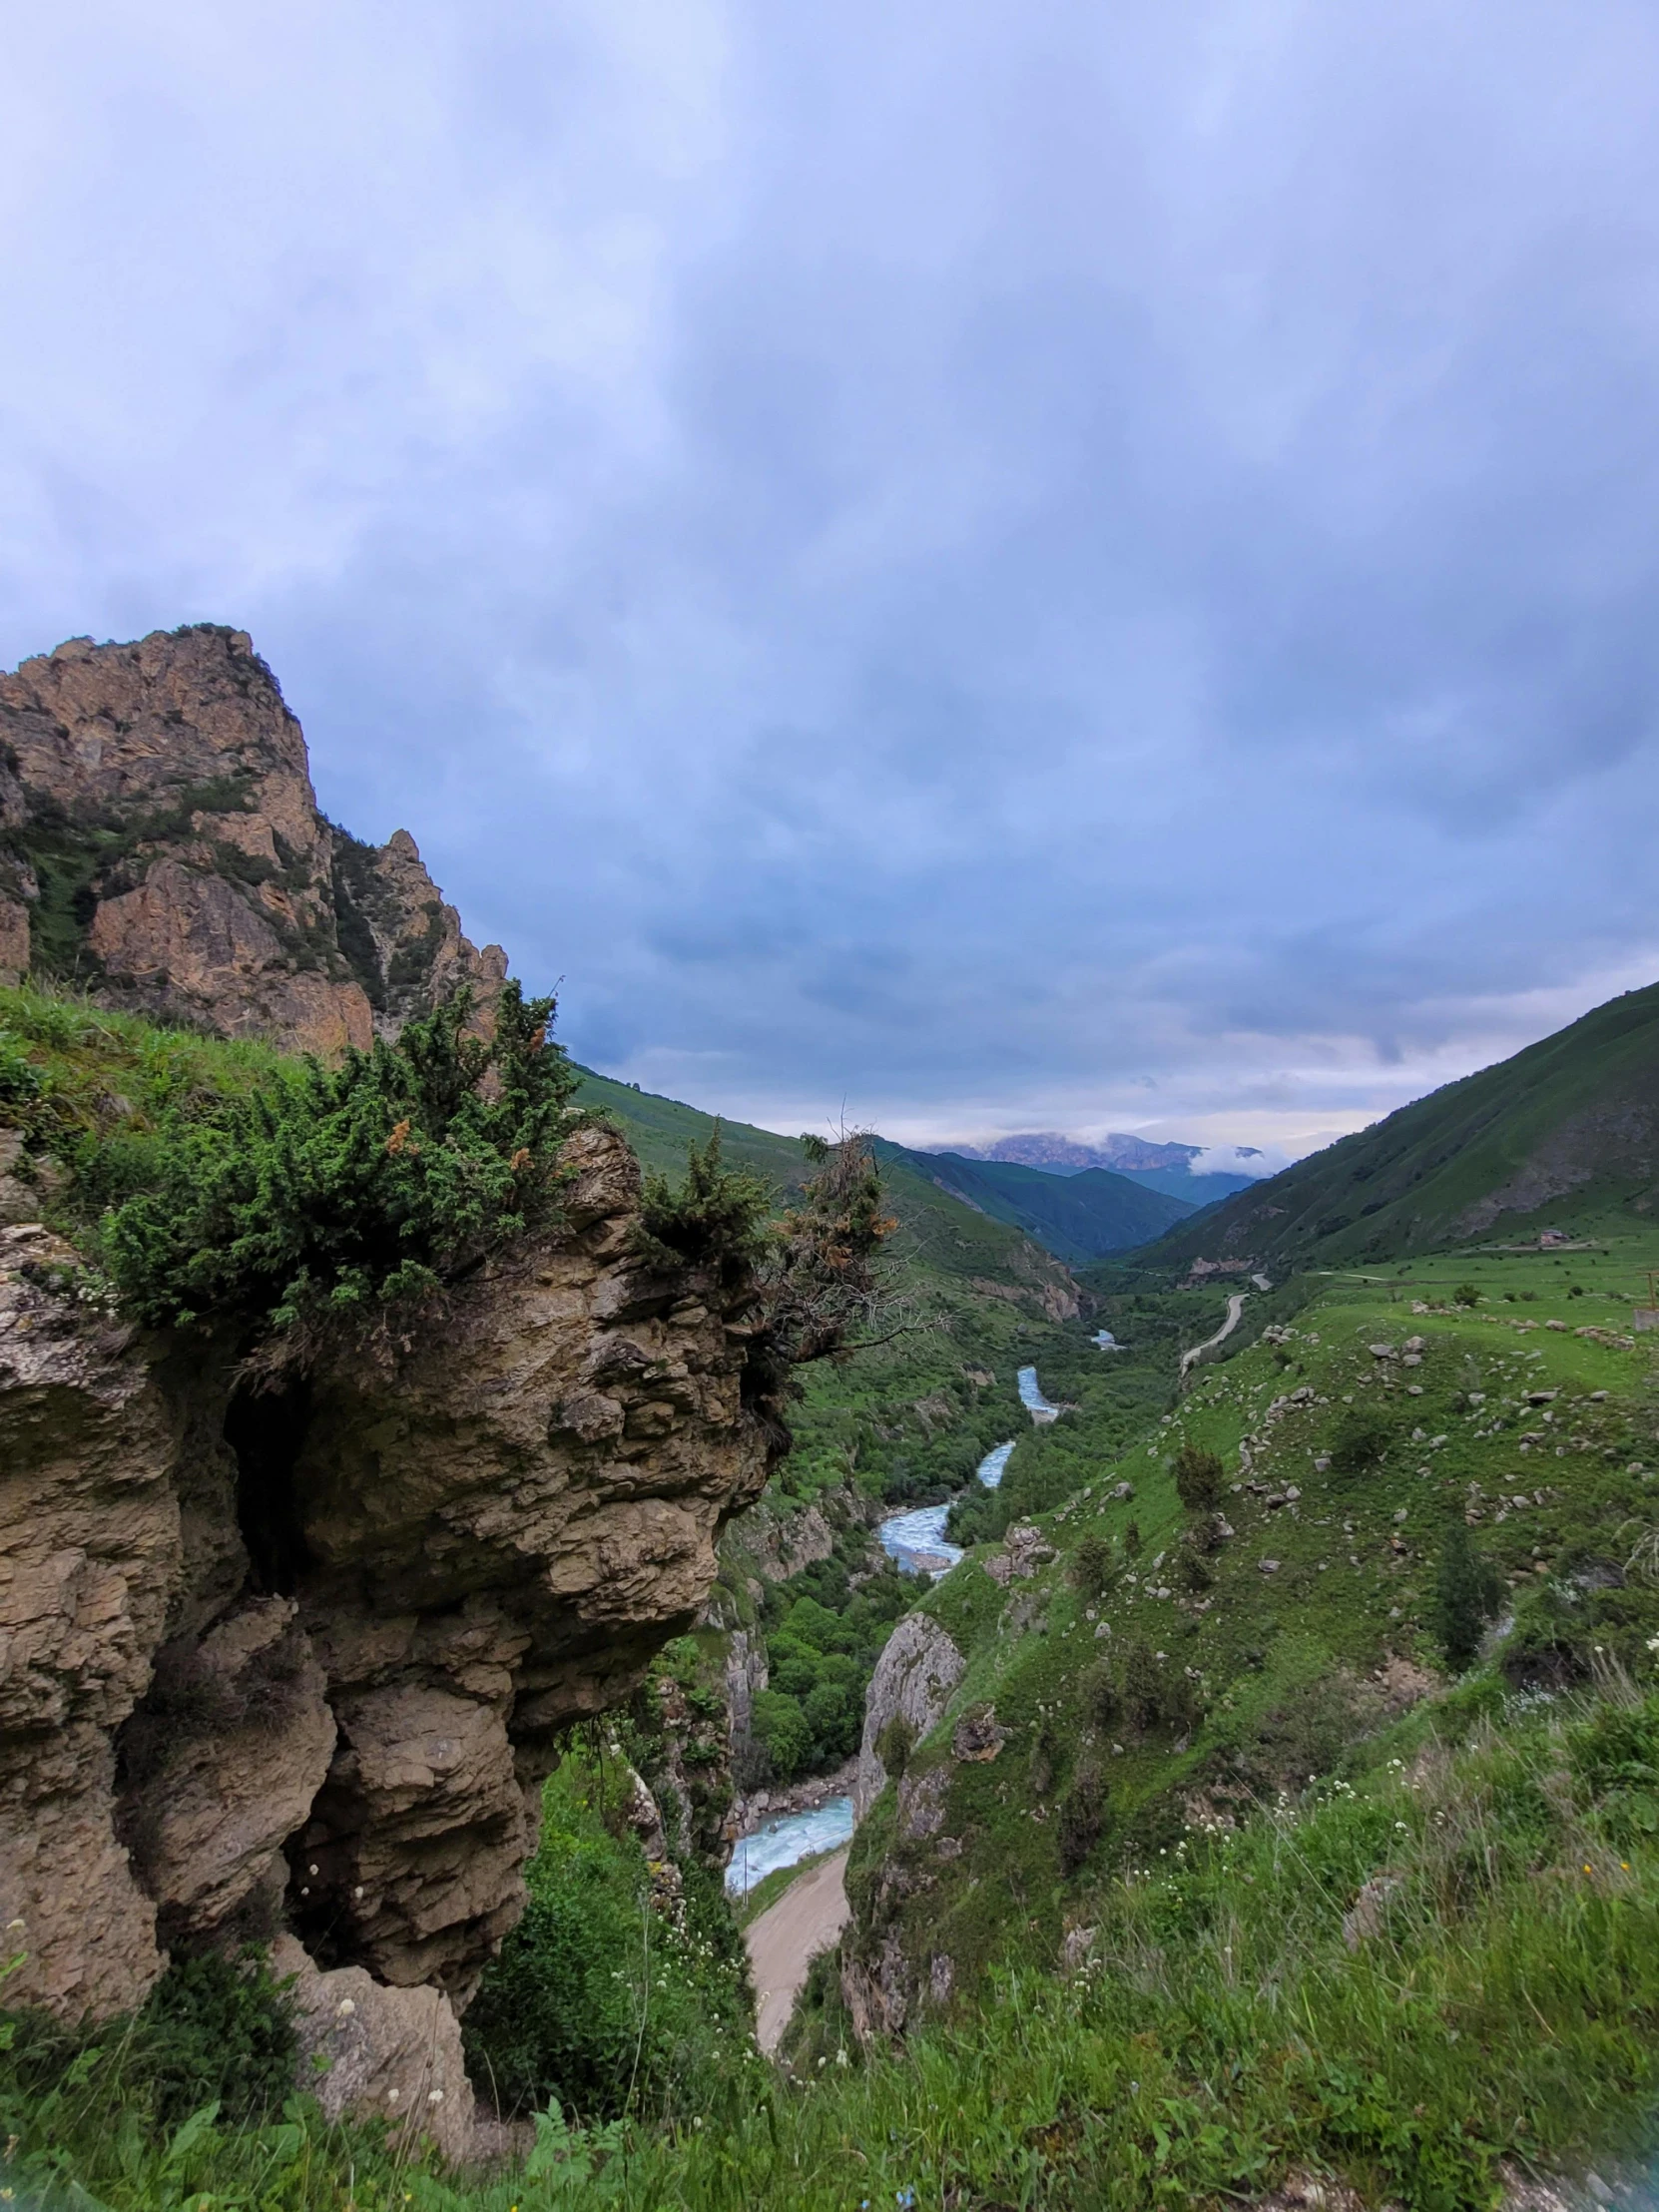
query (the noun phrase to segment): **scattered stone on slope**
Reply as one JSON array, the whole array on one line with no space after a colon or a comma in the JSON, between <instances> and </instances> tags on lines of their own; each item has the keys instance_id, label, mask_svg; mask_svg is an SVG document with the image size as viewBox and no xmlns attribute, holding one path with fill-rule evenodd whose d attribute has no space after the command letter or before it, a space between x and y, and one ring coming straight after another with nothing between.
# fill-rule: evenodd
<instances>
[{"instance_id":1,"label":"scattered stone on slope","mask_svg":"<svg viewBox=\"0 0 1659 2212\"><path fill-rule=\"evenodd\" d=\"M951 1753L954 1760L964 1763L988 1763L996 1759L1008 1734L997 1722L994 1707L986 1702L969 1707L959 1718L952 1733Z\"/></svg>"},{"instance_id":2,"label":"scattered stone on slope","mask_svg":"<svg viewBox=\"0 0 1659 2212\"><path fill-rule=\"evenodd\" d=\"M1040 1566L1052 1562L1058 1555L1039 1529L1027 1522L1011 1527L1005 1536L1002 1548L984 1561L985 1572L1001 1586L1006 1587L1010 1579L1027 1579L1034 1575Z\"/></svg>"}]
</instances>

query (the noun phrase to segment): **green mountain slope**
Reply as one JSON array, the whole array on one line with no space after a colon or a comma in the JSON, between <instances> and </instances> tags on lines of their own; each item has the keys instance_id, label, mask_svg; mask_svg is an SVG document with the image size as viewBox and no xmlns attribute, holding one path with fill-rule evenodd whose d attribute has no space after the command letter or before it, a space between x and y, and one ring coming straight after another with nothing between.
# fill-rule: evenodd
<instances>
[{"instance_id":1,"label":"green mountain slope","mask_svg":"<svg viewBox=\"0 0 1659 2212\"><path fill-rule=\"evenodd\" d=\"M894 1615L915 1593L897 1587L871 1528L881 1513L961 1492L988 1448L1030 1426L1016 1386L1017 1368L1080 1336L1076 1287L1061 1261L1014 1226L988 1217L918 1173L895 1148L880 1146L887 1203L899 1225L890 1245L897 1310L891 1339L845 1363L824 1362L801 1374L802 1395L790 1412L795 1445L775 1472L762 1504L730 1525L720 1542L721 1572L700 1641L707 1688L728 1691L734 1679L762 1685L732 1712L732 1770L743 1789L786 1783L837 1766L858 1744L867 1674ZM697 1109L586 1073L581 1102L604 1110L623 1127L644 1163L673 1177L683 1170L688 1144L706 1145L717 1124ZM799 1141L740 1123L720 1123L724 1156L767 1178L785 1201L810 1171Z\"/></svg>"},{"instance_id":2,"label":"green mountain slope","mask_svg":"<svg viewBox=\"0 0 1659 2212\"><path fill-rule=\"evenodd\" d=\"M921 1168L924 1157L878 1141L877 1148L890 1205L901 1226L893 1249L902 1266L976 1285L1003 1300L1011 1294L1032 1310L1058 1320L1076 1312L1075 1288L1065 1267L1018 1225L962 1201ZM644 1165L673 1176L684 1170L688 1144L706 1145L718 1123L706 1112L584 1070L580 1102L606 1111L623 1127ZM772 1181L784 1199L800 1187L808 1170L799 1140L739 1122L719 1121L724 1157Z\"/></svg>"},{"instance_id":3,"label":"green mountain slope","mask_svg":"<svg viewBox=\"0 0 1659 2212\"><path fill-rule=\"evenodd\" d=\"M1238 1192L1253 1187L1257 1179L1226 1172L1195 1175L1183 1167L1142 1170L1125 1169L1114 1172L1146 1189L1163 1193L1197 1208L1217 1203Z\"/></svg>"},{"instance_id":4,"label":"green mountain slope","mask_svg":"<svg viewBox=\"0 0 1659 2212\"><path fill-rule=\"evenodd\" d=\"M1447 1676L1438 1612L1447 1543L1467 1538L1494 1579L1482 1615L1499 1621L1491 1710L1513 1693L1590 1685L1603 1661L1653 1682L1659 1587L1628 1562L1633 1532L1653 1519L1654 1346L1607 1326L1609 1301L1575 1301L1563 1276L1547 1303L1451 1305L1462 1263L1450 1257L1420 1264L1404 1287L1326 1281L1319 1298L1237 1357L1203 1369L1177 1406L1127 1439L1118 1411L1058 1370L1043 1384L1073 1400L1058 1422L1020 1437L994 1501L960 1517L963 1539L1019 1526L1018 1541L982 1543L920 1602L965 1663L949 1701L858 1829L846 1880L856 1915L840 1954L860 1982L914 2018L971 2002L990 1966L1063 1955L1068 1930L1098 1926L1127 1870L1155 1870L1323 1773L1356 1771L1398 1716ZM1181 1447L1212 1454L1205 1490L1177 1485Z\"/></svg>"},{"instance_id":5,"label":"green mountain slope","mask_svg":"<svg viewBox=\"0 0 1659 2212\"><path fill-rule=\"evenodd\" d=\"M882 1143L881 1160L949 1192L988 1217L1015 1226L1067 1262L1079 1263L1147 1243L1194 1210L1190 1204L1108 1170L1095 1169L1064 1176L1014 1163L982 1161L950 1153L917 1153Z\"/></svg>"},{"instance_id":6,"label":"green mountain slope","mask_svg":"<svg viewBox=\"0 0 1659 2212\"><path fill-rule=\"evenodd\" d=\"M1545 1227L1577 1230L1611 1226L1647 1214L1659 1193L1659 984L1621 996L1504 1062L1447 1086L1239 1195L1199 1221L1178 1228L1145 1255L1149 1262L1178 1264L1198 1258L1303 1264L1402 1254L1460 1241L1534 1237Z\"/></svg>"}]
</instances>

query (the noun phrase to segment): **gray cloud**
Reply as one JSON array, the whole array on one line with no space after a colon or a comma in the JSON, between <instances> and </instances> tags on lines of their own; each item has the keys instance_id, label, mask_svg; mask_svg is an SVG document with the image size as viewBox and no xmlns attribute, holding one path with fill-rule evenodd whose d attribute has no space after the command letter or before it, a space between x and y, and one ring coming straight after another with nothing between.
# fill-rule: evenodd
<instances>
[{"instance_id":1,"label":"gray cloud","mask_svg":"<svg viewBox=\"0 0 1659 2212\"><path fill-rule=\"evenodd\" d=\"M1307 1143L1518 1044L1652 969L1659 479L1659 32L1647 7L1521 0L1318 7L1275 0L802 9L684 0L206 6L68 3L19 30L26 122L0 156L0 249L15 332L0 370L0 652L210 616L251 627L306 723L324 805L367 834L410 825L451 896L537 983L563 976L569 1041L616 1071L771 1121L868 1113L910 1136L1121 1123L1210 1139Z\"/></svg>"}]
</instances>

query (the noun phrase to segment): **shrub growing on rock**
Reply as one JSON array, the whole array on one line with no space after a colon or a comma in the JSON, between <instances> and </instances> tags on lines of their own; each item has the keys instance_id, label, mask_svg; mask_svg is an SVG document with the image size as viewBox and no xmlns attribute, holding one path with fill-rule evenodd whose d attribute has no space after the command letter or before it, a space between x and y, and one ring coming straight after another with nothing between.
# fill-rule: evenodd
<instances>
[{"instance_id":1,"label":"shrub growing on rock","mask_svg":"<svg viewBox=\"0 0 1659 2212\"><path fill-rule=\"evenodd\" d=\"M641 1257L677 1261L713 1271L728 1292L753 1281L758 1325L749 1348L745 1387L753 1401L790 1393L794 1369L888 1340L898 1329L878 1255L897 1223L883 1212L882 1182L869 1138L853 1131L832 1147L816 1138L807 1149L816 1169L794 1205L770 1220L773 1194L761 1179L723 1164L718 1123L706 1148L689 1147L686 1179L678 1187L658 1173L646 1178L639 1242Z\"/></svg>"},{"instance_id":2,"label":"shrub growing on rock","mask_svg":"<svg viewBox=\"0 0 1659 2212\"><path fill-rule=\"evenodd\" d=\"M220 1101L196 1119L179 1112L152 1153L149 1186L119 1204L102 1227L104 1261L129 1311L152 1325L179 1326L210 1320L248 1335L366 1323L401 1301L429 1297L483 1258L493 1246L556 1208L558 1145L569 1124L577 1074L547 1033L555 1001L525 998L511 982L500 996L494 1035L487 1041L469 1033L470 995L464 991L367 1053L351 1051L335 1070L312 1060L281 1070L248 1097Z\"/></svg>"},{"instance_id":3,"label":"shrub growing on rock","mask_svg":"<svg viewBox=\"0 0 1659 2212\"><path fill-rule=\"evenodd\" d=\"M889 1777L896 1780L902 1777L907 1767L916 1739L914 1727L902 1713L896 1713L877 1736L875 1750L883 1768Z\"/></svg>"},{"instance_id":4,"label":"shrub growing on rock","mask_svg":"<svg viewBox=\"0 0 1659 2212\"><path fill-rule=\"evenodd\" d=\"M250 1948L234 1959L212 1952L174 1959L139 2013L135 2030L152 2088L155 2118L164 2126L175 2127L203 2106L214 2102L232 2120L256 2120L277 2111L292 2092L297 2049L289 1990L273 1979L263 1953Z\"/></svg>"}]
</instances>

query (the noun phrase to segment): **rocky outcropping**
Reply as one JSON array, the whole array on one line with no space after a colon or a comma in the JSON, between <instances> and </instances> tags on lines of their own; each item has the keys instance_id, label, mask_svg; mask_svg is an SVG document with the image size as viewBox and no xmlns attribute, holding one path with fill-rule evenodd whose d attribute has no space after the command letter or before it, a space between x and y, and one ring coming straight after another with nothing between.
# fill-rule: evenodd
<instances>
[{"instance_id":1,"label":"rocky outcropping","mask_svg":"<svg viewBox=\"0 0 1659 2212\"><path fill-rule=\"evenodd\" d=\"M349 2114L383 2118L401 2149L428 2135L444 2155L458 2161L478 2152L474 2094L466 2073L459 2026L449 2000L435 1987L391 1988L356 1966L321 1971L292 1936L283 1936L272 1946L271 1969L275 1977L290 1984L300 2051L308 2061L304 2083L330 2121Z\"/></svg>"},{"instance_id":2,"label":"rocky outcropping","mask_svg":"<svg viewBox=\"0 0 1659 2212\"><path fill-rule=\"evenodd\" d=\"M887 1783L887 1772L877 1747L894 1718L906 1723L912 1743L919 1743L938 1722L965 1670L964 1656L939 1622L922 1612L904 1615L881 1651L866 1693L864 1723L854 1795L854 1815L861 1820Z\"/></svg>"},{"instance_id":3,"label":"rocky outcropping","mask_svg":"<svg viewBox=\"0 0 1659 2212\"><path fill-rule=\"evenodd\" d=\"M942 1625L924 1612L901 1618L880 1655L866 1695L865 1722L854 1791L854 1812L862 1823L890 1781L882 1751L904 1750L904 1764L892 1794L890 1824L876 1824L880 1837L872 1853L867 1832L854 1843L846 1888L853 1913L840 1948L840 1989L854 2033L861 2042L901 2035L919 2004L945 2005L954 1985L954 1961L944 1952L916 1951L906 1907L934 1882L937 1863L960 1855L961 1839L944 1833L953 1774L959 1762L994 1760L1004 1738L989 1707L975 1707L957 1724L947 1756L936 1748L913 1758L946 1715L967 1668L964 1656ZM902 1723L902 1742L895 1747L889 1730Z\"/></svg>"},{"instance_id":4,"label":"rocky outcropping","mask_svg":"<svg viewBox=\"0 0 1659 2212\"><path fill-rule=\"evenodd\" d=\"M341 1358L259 1397L214 1353L116 1328L85 1294L72 1251L38 1226L0 1229L0 1918L23 1956L7 1998L75 2018L133 2007L160 1974L168 1944L285 1934L310 1960L312 2011L326 2029L356 1968L377 1987L427 1992L395 2031L447 2050L456 2010L520 1910L542 1779L570 1722L625 1699L662 1643L693 1625L714 1581L720 1527L759 1493L778 1429L769 1408L744 1401L745 1321L701 1275L650 1269L634 1256L640 1173L620 1138L586 1129L567 1144L566 1227L513 1245L453 1292L445 1319L395 1371ZM374 2095L450 2095L449 2074L425 2088L359 2053Z\"/></svg>"},{"instance_id":5,"label":"rocky outcropping","mask_svg":"<svg viewBox=\"0 0 1659 2212\"><path fill-rule=\"evenodd\" d=\"M0 676L0 983L31 971L81 983L103 1002L331 1056L395 1031L465 981L474 987L484 1019L507 969L500 947L473 948L430 878L406 830L376 849L328 824L316 809L302 732L246 633L198 625L125 645L73 640Z\"/></svg>"}]
</instances>

